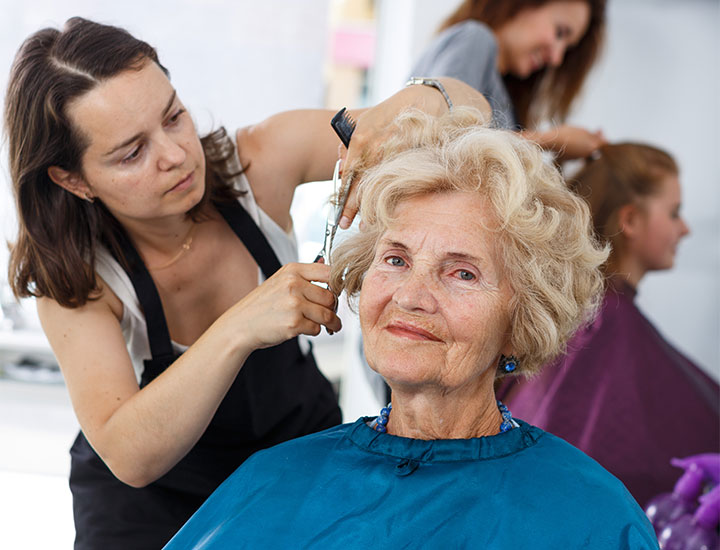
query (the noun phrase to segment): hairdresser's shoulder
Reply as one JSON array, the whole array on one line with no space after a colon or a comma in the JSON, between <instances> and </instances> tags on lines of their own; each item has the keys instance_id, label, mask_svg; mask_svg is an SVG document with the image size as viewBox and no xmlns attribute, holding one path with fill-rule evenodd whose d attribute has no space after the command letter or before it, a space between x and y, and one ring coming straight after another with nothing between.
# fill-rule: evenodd
<instances>
[{"instance_id":1,"label":"hairdresser's shoulder","mask_svg":"<svg viewBox=\"0 0 720 550\"><path fill-rule=\"evenodd\" d=\"M472 45L480 47L493 46L496 44L496 39L491 29L484 23L474 20L467 20L456 24L443 31L440 36L449 42L452 41L461 41L467 45Z\"/></svg>"}]
</instances>

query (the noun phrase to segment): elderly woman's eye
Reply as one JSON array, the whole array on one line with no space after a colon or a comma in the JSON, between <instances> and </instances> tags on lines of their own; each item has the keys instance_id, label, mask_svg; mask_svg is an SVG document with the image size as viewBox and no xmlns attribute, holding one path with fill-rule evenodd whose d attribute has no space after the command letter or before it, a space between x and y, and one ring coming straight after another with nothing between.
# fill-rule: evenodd
<instances>
[{"instance_id":1,"label":"elderly woman's eye","mask_svg":"<svg viewBox=\"0 0 720 550\"><path fill-rule=\"evenodd\" d=\"M472 280L476 278L474 274L466 270L461 270L457 273L460 278L460 279L468 281Z\"/></svg>"},{"instance_id":2,"label":"elderly woman's eye","mask_svg":"<svg viewBox=\"0 0 720 550\"><path fill-rule=\"evenodd\" d=\"M390 256L385 259L385 262L390 265L394 266L401 267L406 265L404 260L402 258L395 256Z\"/></svg>"}]
</instances>

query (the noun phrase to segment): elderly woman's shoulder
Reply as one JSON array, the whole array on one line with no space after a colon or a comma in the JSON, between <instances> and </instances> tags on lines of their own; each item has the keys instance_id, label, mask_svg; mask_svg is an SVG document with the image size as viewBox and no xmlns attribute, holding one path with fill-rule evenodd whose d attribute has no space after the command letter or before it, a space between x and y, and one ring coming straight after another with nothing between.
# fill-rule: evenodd
<instances>
[{"instance_id":1,"label":"elderly woman's shoulder","mask_svg":"<svg viewBox=\"0 0 720 550\"><path fill-rule=\"evenodd\" d=\"M525 428L535 444L528 447L529 455L523 458L531 461L536 472L542 469L543 477L547 483L553 483L552 478L560 477L571 482L573 486L578 487L580 483L595 487L603 487L602 495L629 495L623 484L593 459L582 451L560 438L539 428L518 420L522 428ZM544 483L540 479L537 483Z\"/></svg>"}]
</instances>

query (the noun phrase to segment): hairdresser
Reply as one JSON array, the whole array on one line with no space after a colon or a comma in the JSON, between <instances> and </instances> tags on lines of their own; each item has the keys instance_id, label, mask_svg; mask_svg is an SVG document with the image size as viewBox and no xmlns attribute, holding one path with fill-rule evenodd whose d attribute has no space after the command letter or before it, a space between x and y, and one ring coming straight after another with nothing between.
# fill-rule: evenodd
<instances>
[{"instance_id":1,"label":"hairdresser","mask_svg":"<svg viewBox=\"0 0 720 550\"><path fill-rule=\"evenodd\" d=\"M336 333L342 326L334 311L336 296L312 282L328 282L329 266L299 264L289 211L295 188L302 182L330 179L340 143L330 128L331 111L299 111L280 114L236 133L234 141L221 129L201 139L154 48L121 29L73 17L62 29L44 28L23 42L11 70L4 111L12 181L18 210L19 232L11 253L9 279L17 297L36 296L40 320L62 370L82 430L71 449L71 474L77 550L161 548L227 475L255 451L338 424L342 418L331 385L318 370L304 335L317 335L323 326ZM348 161L405 106L416 106L433 113L447 110L444 98L432 87L413 85L365 113L353 113L359 119ZM485 101L471 87L446 78L446 90L458 104Z\"/></svg>"}]
</instances>

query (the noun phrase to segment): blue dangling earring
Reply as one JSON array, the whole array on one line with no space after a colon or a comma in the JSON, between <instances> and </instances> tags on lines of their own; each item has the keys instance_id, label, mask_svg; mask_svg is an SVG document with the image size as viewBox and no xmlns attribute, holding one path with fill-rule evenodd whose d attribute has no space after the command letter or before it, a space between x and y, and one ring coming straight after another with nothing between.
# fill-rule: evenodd
<instances>
[{"instance_id":1,"label":"blue dangling earring","mask_svg":"<svg viewBox=\"0 0 720 550\"><path fill-rule=\"evenodd\" d=\"M512 355L506 357L506 356L501 354L499 363L498 367L500 371L501 370L503 374L507 374L511 373L516 370L518 365L518 361L516 357Z\"/></svg>"}]
</instances>

